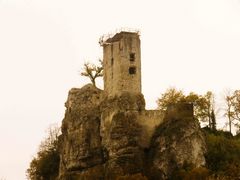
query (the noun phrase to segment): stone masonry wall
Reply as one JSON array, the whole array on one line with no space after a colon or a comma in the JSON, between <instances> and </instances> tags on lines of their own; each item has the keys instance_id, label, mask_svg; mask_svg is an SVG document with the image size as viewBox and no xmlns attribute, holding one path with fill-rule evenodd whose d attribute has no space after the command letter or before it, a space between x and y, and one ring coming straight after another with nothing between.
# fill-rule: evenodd
<instances>
[{"instance_id":1,"label":"stone masonry wall","mask_svg":"<svg viewBox=\"0 0 240 180\"><path fill-rule=\"evenodd\" d=\"M104 53L103 54L104 76L104 89L110 97L112 94L113 96L117 94L117 93L126 92L141 93L141 62L140 43L139 34L135 33L122 32L117 34L112 38L108 40L106 44L103 45L103 49ZM129 67L136 67L136 74L129 74ZM134 53L134 60L130 62L130 53Z\"/></svg>"},{"instance_id":2,"label":"stone masonry wall","mask_svg":"<svg viewBox=\"0 0 240 180\"><path fill-rule=\"evenodd\" d=\"M138 123L142 126L144 127L141 136L141 146L144 148L148 148L152 137L155 130L162 122L163 124L164 116L164 112L159 110L145 110L140 112L139 111L138 119Z\"/></svg>"}]
</instances>

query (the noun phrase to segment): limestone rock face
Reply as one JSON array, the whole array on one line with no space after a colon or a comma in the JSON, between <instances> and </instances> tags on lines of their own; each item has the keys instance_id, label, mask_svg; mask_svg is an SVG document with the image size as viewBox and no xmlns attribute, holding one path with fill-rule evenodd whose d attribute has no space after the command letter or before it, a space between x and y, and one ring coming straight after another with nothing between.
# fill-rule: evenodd
<instances>
[{"instance_id":1,"label":"limestone rock face","mask_svg":"<svg viewBox=\"0 0 240 180\"><path fill-rule=\"evenodd\" d=\"M155 134L152 140L151 152L150 153L151 168L149 176L150 177L161 179L167 179L173 175L173 172L180 168L187 165L193 167L193 168L203 166L205 165L205 161L204 154L206 151L206 146L203 134L200 128L199 122L193 118L192 109L191 111L192 106L187 104L180 104L173 107L169 107L165 116L165 121L156 129Z\"/></svg>"},{"instance_id":2,"label":"limestone rock face","mask_svg":"<svg viewBox=\"0 0 240 180\"><path fill-rule=\"evenodd\" d=\"M107 99L102 103L102 111L101 130L102 144L106 152L108 161L106 162L105 169L105 179L114 179L118 176L137 173L142 172L143 166L143 158L144 160L143 150L139 147L140 139L143 128L138 122L138 116L139 112L145 108L145 102L143 96L140 94L131 94L125 93L119 96Z\"/></svg>"},{"instance_id":3,"label":"limestone rock face","mask_svg":"<svg viewBox=\"0 0 240 180\"><path fill-rule=\"evenodd\" d=\"M67 109L66 110L65 117L62 123L61 151L60 154L61 159L60 166L60 176L62 179L66 179L65 175L71 172L78 171L98 165L103 163L103 155L101 146L100 127L100 110L99 106L102 98L102 91L89 84L80 89L75 88L70 90L67 101L65 105Z\"/></svg>"},{"instance_id":4,"label":"limestone rock face","mask_svg":"<svg viewBox=\"0 0 240 180\"><path fill-rule=\"evenodd\" d=\"M193 110L191 105L171 106L167 111L165 115L158 111L149 111L145 110L145 101L143 95L138 93L122 93L112 97L106 96L105 92L89 84L79 89L75 88L70 90L66 104L66 109L65 116L62 123L62 134L60 138L60 167L59 180L98 180L102 179L109 180L113 180L120 176L124 177L129 175L138 174L146 176L149 179L168 179L177 168L181 168L185 164L190 164L196 167L201 166L205 164L204 153L206 151L204 139L197 121L193 119Z\"/></svg>"}]
</instances>

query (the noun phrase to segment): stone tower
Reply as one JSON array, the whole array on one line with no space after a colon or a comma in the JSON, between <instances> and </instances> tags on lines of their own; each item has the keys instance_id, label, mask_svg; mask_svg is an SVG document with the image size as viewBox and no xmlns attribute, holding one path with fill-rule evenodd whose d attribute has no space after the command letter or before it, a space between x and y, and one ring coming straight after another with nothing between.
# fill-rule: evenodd
<instances>
[{"instance_id":1,"label":"stone tower","mask_svg":"<svg viewBox=\"0 0 240 180\"><path fill-rule=\"evenodd\" d=\"M139 32L135 31L135 32L122 31L114 35L114 36L106 38L106 40L102 40L100 43L103 47L103 55L104 77L104 89L110 97L111 96L124 92L141 93L141 62L140 43Z\"/></svg>"}]
</instances>

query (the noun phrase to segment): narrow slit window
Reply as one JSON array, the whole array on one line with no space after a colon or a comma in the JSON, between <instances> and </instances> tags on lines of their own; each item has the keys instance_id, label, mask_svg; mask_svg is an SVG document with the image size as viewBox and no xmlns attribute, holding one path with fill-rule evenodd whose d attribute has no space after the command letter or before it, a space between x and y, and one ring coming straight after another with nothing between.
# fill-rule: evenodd
<instances>
[{"instance_id":1,"label":"narrow slit window","mask_svg":"<svg viewBox=\"0 0 240 180\"><path fill-rule=\"evenodd\" d=\"M129 58L131 62L135 61L135 53L130 53L129 56Z\"/></svg>"},{"instance_id":2,"label":"narrow slit window","mask_svg":"<svg viewBox=\"0 0 240 180\"><path fill-rule=\"evenodd\" d=\"M130 67L129 70L129 74L131 75L136 74L136 67Z\"/></svg>"},{"instance_id":3,"label":"narrow slit window","mask_svg":"<svg viewBox=\"0 0 240 180\"><path fill-rule=\"evenodd\" d=\"M111 65L115 64L114 63L114 59L112 57L111 59Z\"/></svg>"}]
</instances>

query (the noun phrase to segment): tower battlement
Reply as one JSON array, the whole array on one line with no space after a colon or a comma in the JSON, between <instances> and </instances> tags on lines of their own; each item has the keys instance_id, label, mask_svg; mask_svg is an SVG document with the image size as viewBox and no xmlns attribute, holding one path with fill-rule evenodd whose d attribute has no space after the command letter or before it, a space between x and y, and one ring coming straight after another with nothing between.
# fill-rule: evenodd
<instances>
[{"instance_id":1,"label":"tower battlement","mask_svg":"<svg viewBox=\"0 0 240 180\"><path fill-rule=\"evenodd\" d=\"M102 46L106 44L108 44L107 40L111 39L116 35L124 32L127 33L135 33L139 35L140 35L140 31L137 29L125 28L122 28L118 29L114 32L113 32L106 34L102 35L99 39L99 44Z\"/></svg>"},{"instance_id":2,"label":"tower battlement","mask_svg":"<svg viewBox=\"0 0 240 180\"><path fill-rule=\"evenodd\" d=\"M138 31L122 31L112 36L110 36L106 39L102 38L101 43L103 50L103 55L104 77L104 89L110 96L118 94L124 92L141 93L141 59L140 40Z\"/></svg>"}]
</instances>

